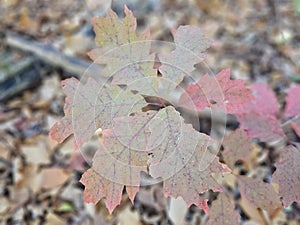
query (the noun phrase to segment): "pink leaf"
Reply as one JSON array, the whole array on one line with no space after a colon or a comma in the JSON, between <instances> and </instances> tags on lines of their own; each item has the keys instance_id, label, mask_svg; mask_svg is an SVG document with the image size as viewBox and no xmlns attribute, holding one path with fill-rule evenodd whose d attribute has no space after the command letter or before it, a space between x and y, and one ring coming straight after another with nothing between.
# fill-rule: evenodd
<instances>
[{"instance_id":1,"label":"pink leaf","mask_svg":"<svg viewBox=\"0 0 300 225\"><path fill-rule=\"evenodd\" d=\"M286 98L285 116L290 117L292 117L300 115L300 84L297 85L293 87L288 90L288 94Z\"/></svg>"},{"instance_id":2,"label":"pink leaf","mask_svg":"<svg viewBox=\"0 0 300 225\"><path fill-rule=\"evenodd\" d=\"M295 201L300 201L300 145L297 145L297 147L291 146L286 147L285 151L281 154L280 159L275 165L277 170L274 172L272 181L279 184L279 193L283 198L284 207L288 207L290 205Z\"/></svg>"},{"instance_id":3,"label":"pink leaf","mask_svg":"<svg viewBox=\"0 0 300 225\"><path fill-rule=\"evenodd\" d=\"M247 133L241 129L236 130L225 137L223 142L224 150L222 153L223 156L225 161L230 168L233 169L236 161L241 160L245 161L248 160L250 155L252 151L252 145L251 141L248 137Z\"/></svg>"},{"instance_id":4,"label":"pink leaf","mask_svg":"<svg viewBox=\"0 0 300 225\"><path fill-rule=\"evenodd\" d=\"M265 116L259 115L255 113L251 113L247 114L237 115L238 120L241 124L241 127L247 132L250 137L254 138L258 138L262 141L266 142L279 141L283 139L284 139L285 135L279 123L278 119L272 116Z\"/></svg>"},{"instance_id":5,"label":"pink leaf","mask_svg":"<svg viewBox=\"0 0 300 225\"><path fill-rule=\"evenodd\" d=\"M269 214L271 217L276 210L276 209L280 208L281 204L277 195L272 185L268 183L264 183L263 181L243 176L237 176L238 185L241 193L242 197L247 199L254 207L266 210Z\"/></svg>"},{"instance_id":6,"label":"pink leaf","mask_svg":"<svg viewBox=\"0 0 300 225\"><path fill-rule=\"evenodd\" d=\"M230 69L225 69L215 76L217 77L211 77L207 74L200 79L196 84L191 84L181 96L178 105L189 109L193 109L201 111L206 107L215 108L219 108L225 112L234 114L241 111L244 104L252 100L252 96L249 89L244 86L244 81L240 80L230 80Z\"/></svg>"},{"instance_id":7,"label":"pink leaf","mask_svg":"<svg viewBox=\"0 0 300 225\"><path fill-rule=\"evenodd\" d=\"M208 221L206 225L237 225L239 224L238 219L239 221L240 215L234 210L234 206L230 200L224 193L220 193L215 201L212 202L212 206L210 210L209 220Z\"/></svg>"},{"instance_id":8,"label":"pink leaf","mask_svg":"<svg viewBox=\"0 0 300 225\"><path fill-rule=\"evenodd\" d=\"M276 96L272 90L270 89L266 83L257 83L253 84L249 87L254 95L254 99L252 101L245 104L243 110L239 112L240 114L244 113L245 114L252 113L250 112L255 113L261 115L268 115L277 116L279 111L279 107Z\"/></svg>"},{"instance_id":9,"label":"pink leaf","mask_svg":"<svg viewBox=\"0 0 300 225\"><path fill-rule=\"evenodd\" d=\"M253 138L258 138L262 141L266 142L277 141L281 140L286 137L280 125L279 120L275 117L278 115L279 111L278 103L275 95L273 91L269 89L268 84L261 84L257 83L250 86L250 87L255 97L251 102L245 104L243 109L237 114L237 118L240 123L242 128L245 129L249 136Z\"/></svg>"}]
</instances>

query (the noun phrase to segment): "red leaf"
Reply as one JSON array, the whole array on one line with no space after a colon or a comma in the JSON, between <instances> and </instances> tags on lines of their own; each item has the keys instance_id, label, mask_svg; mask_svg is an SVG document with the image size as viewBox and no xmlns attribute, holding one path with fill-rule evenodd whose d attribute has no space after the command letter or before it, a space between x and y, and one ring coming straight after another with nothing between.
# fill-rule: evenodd
<instances>
[{"instance_id":1,"label":"red leaf","mask_svg":"<svg viewBox=\"0 0 300 225\"><path fill-rule=\"evenodd\" d=\"M101 176L96 172L92 169L88 169L83 175L80 181L81 183L85 185L84 196L84 201L87 203L91 203L95 204L101 199L105 196L105 202L108 209L111 214L112 212L116 206L120 204L122 196L122 192L124 187L124 185L114 182L111 181Z\"/></svg>"},{"instance_id":2,"label":"red leaf","mask_svg":"<svg viewBox=\"0 0 300 225\"><path fill-rule=\"evenodd\" d=\"M242 128L245 129L249 136L253 138L259 138L260 140L265 142L278 141L286 137L276 116L278 115L279 109L276 97L273 91L269 89L267 84L261 84L257 83L250 86L255 98L250 102L245 104L244 109L237 114L237 118L240 123Z\"/></svg>"},{"instance_id":3,"label":"red leaf","mask_svg":"<svg viewBox=\"0 0 300 225\"><path fill-rule=\"evenodd\" d=\"M249 88L251 89L253 96L254 94L254 98L252 101L245 104L243 109L238 113L242 114L255 113L259 115L268 115L277 116L279 111L279 107L276 96L275 96L274 92L270 89L266 83L254 83L256 84L252 84Z\"/></svg>"},{"instance_id":4,"label":"red leaf","mask_svg":"<svg viewBox=\"0 0 300 225\"><path fill-rule=\"evenodd\" d=\"M234 206L230 200L224 193L220 193L215 201L212 202L212 206L210 210L209 220L208 221L206 225L237 225L239 224L238 219L239 221L240 215L234 210Z\"/></svg>"},{"instance_id":5,"label":"red leaf","mask_svg":"<svg viewBox=\"0 0 300 225\"><path fill-rule=\"evenodd\" d=\"M266 210L269 214L270 215L272 215L275 211L277 209L281 207L281 204L277 195L272 185L268 183L264 183L263 181L243 176L237 176L238 185L241 193L242 197L247 199L254 207Z\"/></svg>"},{"instance_id":6,"label":"red leaf","mask_svg":"<svg viewBox=\"0 0 300 225\"><path fill-rule=\"evenodd\" d=\"M232 169L234 169L235 162L239 160L243 160L244 161L248 160L250 155L252 151L252 145L251 141L248 137L247 133L240 129L236 130L225 137L223 142L224 150L222 154L227 165Z\"/></svg>"},{"instance_id":7,"label":"red leaf","mask_svg":"<svg viewBox=\"0 0 300 225\"><path fill-rule=\"evenodd\" d=\"M241 124L241 127L247 132L250 137L254 138L258 138L262 141L266 142L279 141L285 138L285 135L279 123L278 119L272 116L265 116L259 115L255 113L251 113L247 114L237 115L238 120Z\"/></svg>"},{"instance_id":8,"label":"red leaf","mask_svg":"<svg viewBox=\"0 0 300 225\"><path fill-rule=\"evenodd\" d=\"M225 112L234 114L239 112L242 110L243 104L252 100L252 97L249 89L244 86L244 81L240 80L230 80L230 69L225 69L215 76L217 77L211 77L207 74L201 78L196 84L191 84L181 96L178 105L189 109L193 109L201 111L206 107L215 108L219 108Z\"/></svg>"},{"instance_id":9,"label":"red leaf","mask_svg":"<svg viewBox=\"0 0 300 225\"><path fill-rule=\"evenodd\" d=\"M293 87L288 90L288 94L286 98L285 116L290 117L292 117L300 115L300 84L297 85Z\"/></svg>"},{"instance_id":10,"label":"red leaf","mask_svg":"<svg viewBox=\"0 0 300 225\"><path fill-rule=\"evenodd\" d=\"M283 198L284 207L288 207L290 205L295 201L300 201L300 145L297 145L297 147L291 146L286 147L285 151L281 154L279 162L275 163L276 169L272 181L279 184L279 193Z\"/></svg>"}]
</instances>

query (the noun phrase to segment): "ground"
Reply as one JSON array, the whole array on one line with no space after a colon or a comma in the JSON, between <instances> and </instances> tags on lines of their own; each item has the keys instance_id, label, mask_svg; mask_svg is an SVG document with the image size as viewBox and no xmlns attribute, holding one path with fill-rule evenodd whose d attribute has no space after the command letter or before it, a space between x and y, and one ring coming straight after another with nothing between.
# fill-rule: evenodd
<instances>
[{"instance_id":1,"label":"ground","mask_svg":"<svg viewBox=\"0 0 300 225\"><path fill-rule=\"evenodd\" d=\"M170 210L177 203L180 210L185 210L185 205L164 199L161 184L142 188L138 194L133 206L125 193L120 206L110 216L102 200L97 206L83 203L83 185L79 183L79 179L88 166L80 153L74 151L72 137L60 145L49 138L48 133L51 126L63 116L64 95L60 86L60 81L73 75L80 77L80 72L74 74L62 65L58 66L50 60L45 60L45 54L36 55L27 51L24 46L19 47L6 40L6 37L20 37L35 43L40 43L55 49L59 53L91 64L86 53L94 47L91 17L105 14L107 8L112 7L122 18L124 2L134 12L138 22L138 31L149 27L153 39L171 41L172 37L170 30L184 24L196 25L205 31L206 37L213 40L212 46L208 51L205 66L215 73L224 68L231 68L231 74L233 78L246 80L247 85L257 81L267 82L276 93L279 100L282 105L287 87L292 83L300 82L300 0L289 1L255 0L244 1L214 0L210 1L152 0L103 1L63 0L58 1L34 0L0 0L0 31L1 35L0 54L2 60L0 73L0 224L45 224L49 225L72 224L171 224L175 220L174 211ZM235 197L235 204L242 216L241 224L300 224L300 205L296 203L278 213L272 221L266 221L263 212L258 212L242 201L234 184L231 189ZM270 166L274 159L272 146L256 144L255 148L256 154L253 158L257 166L249 171L263 177L271 170ZM205 224L207 217L199 208L192 205L184 216L186 224ZM13 83L12 92L7 92L9 81L19 75L21 80ZM248 168L238 168L242 174ZM19 64L28 60L29 66ZM214 194L210 193L210 199L214 199ZM29 84L24 84L25 77ZM19 66L15 72L10 72Z\"/></svg>"}]
</instances>

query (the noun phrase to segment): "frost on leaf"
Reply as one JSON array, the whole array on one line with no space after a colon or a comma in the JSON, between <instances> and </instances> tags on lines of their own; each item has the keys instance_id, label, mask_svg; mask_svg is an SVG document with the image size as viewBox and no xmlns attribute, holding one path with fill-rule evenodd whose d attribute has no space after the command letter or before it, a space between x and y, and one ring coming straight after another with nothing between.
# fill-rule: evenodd
<instances>
[{"instance_id":1,"label":"frost on leaf","mask_svg":"<svg viewBox=\"0 0 300 225\"><path fill-rule=\"evenodd\" d=\"M238 213L235 211L234 206L230 200L226 195L225 193L220 193L215 201L212 202L212 206L210 209L209 219L206 225L238 225L239 223L238 221L240 217Z\"/></svg>"},{"instance_id":2,"label":"frost on leaf","mask_svg":"<svg viewBox=\"0 0 300 225\"><path fill-rule=\"evenodd\" d=\"M108 209L111 214L112 212L116 206L120 204L122 196L122 192L124 187L124 185L116 183L104 178L104 177L99 175L97 172L92 169L88 169L83 175L80 181L81 183L85 185L84 196L84 201L88 203L92 203L95 204L101 199L105 196L105 202Z\"/></svg>"},{"instance_id":3,"label":"frost on leaf","mask_svg":"<svg viewBox=\"0 0 300 225\"><path fill-rule=\"evenodd\" d=\"M212 176L212 173L217 173L228 172L222 166L215 155L210 156L209 149L211 142L210 138L206 135L198 132L188 125L184 124L181 129L181 134L179 142L172 145L172 149L168 149L159 152L156 155L155 150L150 165L150 175L155 178L162 177L164 181L164 189L166 196L170 196L176 198L180 195L189 206L194 204L201 208L208 213L207 200L200 199L199 194L209 190L218 191L222 191L221 187ZM170 150L173 150L172 157L168 157ZM205 169L200 170L200 166ZM175 143L175 139L171 141Z\"/></svg>"},{"instance_id":4,"label":"frost on leaf","mask_svg":"<svg viewBox=\"0 0 300 225\"><path fill-rule=\"evenodd\" d=\"M236 114L237 118L240 123L242 128L247 132L250 137L254 138L258 138L262 141L267 142L278 141L284 138L285 135L276 116L278 115L279 108L277 102L276 97L273 91L269 89L267 84L254 84L250 87L255 97L250 103L246 103L243 110Z\"/></svg>"},{"instance_id":5,"label":"frost on leaf","mask_svg":"<svg viewBox=\"0 0 300 225\"><path fill-rule=\"evenodd\" d=\"M224 138L223 144L224 148L224 150L222 154L227 165L232 169L234 169L235 162L239 160L247 161L245 160L249 159L249 157L252 151L252 145L251 141L248 137L247 133L241 129L238 129L233 132Z\"/></svg>"},{"instance_id":6,"label":"frost on leaf","mask_svg":"<svg viewBox=\"0 0 300 225\"><path fill-rule=\"evenodd\" d=\"M129 91L124 91L117 86L111 85L106 87L101 85L91 78L89 78L85 84L81 83L76 78L71 78L61 82L65 93L67 95L64 109L65 113L65 117L51 128L50 133L51 137L61 142L73 132L75 136L75 147L78 149L93 136L95 131L100 127L103 129L111 127L113 118L122 116L126 116L133 112L139 111L142 107L147 105L142 96L134 94Z\"/></svg>"},{"instance_id":7,"label":"frost on leaf","mask_svg":"<svg viewBox=\"0 0 300 225\"><path fill-rule=\"evenodd\" d=\"M159 55L159 58L162 65L160 66L159 70L162 75L161 84L164 89L168 91L172 90L182 81L185 76L189 76L194 69L195 69L194 65L203 61L204 57L204 52L210 45L210 41L204 37L203 32L198 27L194 26L187 25L185 26L181 26L176 30L173 31L174 41L176 49L168 55Z\"/></svg>"},{"instance_id":8,"label":"frost on leaf","mask_svg":"<svg viewBox=\"0 0 300 225\"><path fill-rule=\"evenodd\" d=\"M275 163L276 169L271 180L279 185L279 194L283 199L284 207L288 207L290 205L295 201L300 201L300 147L298 144L297 147L291 146L286 147L285 151L281 154L279 162Z\"/></svg>"},{"instance_id":9,"label":"frost on leaf","mask_svg":"<svg viewBox=\"0 0 300 225\"><path fill-rule=\"evenodd\" d=\"M247 199L254 207L259 208L265 210L272 216L275 211L282 206L280 202L277 194L274 189L272 185L268 183L264 183L263 181L243 176L238 176L237 179L240 192L243 198Z\"/></svg>"},{"instance_id":10,"label":"frost on leaf","mask_svg":"<svg viewBox=\"0 0 300 225\"><path fill-rule=\"evenodd\" d=\"M141 94L150 95L157 95L158 84L157 75L157 70L153 69L155 58L154 54L150 54L151 43L150 38L150 34L148 30L140 35L136 35L136 19L130 10L125 5L125 18L121 22L115 12L108 10L106 17L98 17L93 19L94 29L96 36L95 40L100 49L95 49L90 52L89 55L94 61L96 63L105 65L104 69L100 72L100 76L109 77L113 77L112 84L125 85L131 90L139 91Z\"/></svg>"},{"instance_id":11,"label":"frost on leaf","mask_svg":"<svg viewBox=\"0 0 300 225\"><path fill-rule=\"evenodd\" d=\"M252 96L250 90L244 86L244 80L230 80L230 69L224 69L214 77L211 77L207 74L201 78L196 84L191 84L181 96L179 102L179 106L200 111L204 110L206 106L207 107L214 108L218 108L227 113L234 114L241 111L244 104L252 100Z\"/></svg>"}]
</instances>

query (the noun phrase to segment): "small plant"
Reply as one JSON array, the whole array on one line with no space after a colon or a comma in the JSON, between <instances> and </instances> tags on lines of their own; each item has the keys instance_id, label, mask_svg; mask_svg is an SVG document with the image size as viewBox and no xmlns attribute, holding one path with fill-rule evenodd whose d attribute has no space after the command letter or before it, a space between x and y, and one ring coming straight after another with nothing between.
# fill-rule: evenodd
<instances>
[{"instance_id":1,"label":"small plant","mask_svg":"<svg viewBox=\"0 0 300 225\"><path fill-rule=\"evenodd\" d=\"M66 97L64 109L65 116L50 129L50 136L61 144L69 135L74 134L75 148L79 149L97 133L100 141L99 147L94 156L91 168L83 174L81 181L85 186L85 201L95 203L103 198L110 213L119 205L124 187L132 202L140 188L142 172L162 181L165 195L177 198L181 196L189 206L195 204L209 214L208 224L238 224L239 214L234 211L234 206L222 182L217 179L218 175L231 177L238 185L242 198L250 202L252 206L266 211L271 219L282 206L280 196L285 208L295 201L300 201L300 144L289 141L285 135L283 128L289 123L300 137L300 84L288 89L284 113L280 114L276 97L266 84L256 83L246 88L244 81L230 79L230 69L223 70L215 76L201 74L194 65L204 65L205 51L210 46L210 41L206 39L200 29L194 26L181 26L173 32L174 44L150 40L150 34L148 30L138 35L136 31L136 20L131 11L125 7L125 17L122 22L113 11L109 10L106 17L93 18L96 41L99 48L88 53L94 62L93 66L101 64L103 67L101 71L90 69L80 81L74 78L63 80L62 85ZM272 175L272 180L268 183L248 175L240 175L235 172L236 161L241 161L247 166L251 166L250 157L253 151L253 137L267 143L281 142L283 147L279 161L275 163L276 170ZM239 128L225 135L216 131L217 127L226 125L226 114L233 114L240 123ZM199 132L199 113L208 110L211 114L212 129L209 135ZM200 194L210 190L220 193L209 209L207 202ZM279 193L274 187L274 183L279 186ZM154 48L163 51L154 53ZM225 120L219 120L220 115ZM219 151L222 145L224 150Z\"/></svg>"}]
</instances>

